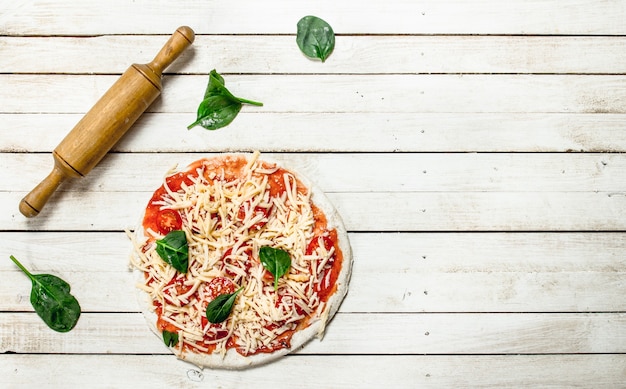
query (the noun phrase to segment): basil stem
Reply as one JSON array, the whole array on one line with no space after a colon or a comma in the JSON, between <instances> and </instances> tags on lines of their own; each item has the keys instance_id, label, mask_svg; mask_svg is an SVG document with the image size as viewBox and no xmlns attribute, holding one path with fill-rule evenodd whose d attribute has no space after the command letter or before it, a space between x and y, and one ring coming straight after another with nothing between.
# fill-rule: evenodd
<instances>
[{"instance_id":1,"label":"basil stem","mask_svg":"<svg viewBox=\"0 0 626 389\"><path fill-rule=\"evenodd\" d=\"M234 96L225 86L224 78L214 70L210 71L208 84L204 94L204 97L197 110L197 120L186 128L190 129L198 125L209 130L215 130L226 126L231 123L241 110L243 104L248 104L262 107L262 103Z\"/></svg>"},{"instance_id":2,"label":"basil stem","mask_svg":"<svg viewBox=\"0 0 626 389\"><path fill-rule=\"evenodd\" d=\"M163 239L155 241L157 245L156 250L157 254L167 263L172 266L181 273L186 273L188 269L188 245L185 232L181 230L176 230L169 232Z\"/></svg>"},{"instance_id":3,"label":"basil stem","mask_svg":"<svg viewBox=\"0 0 626 389\"><path fill-rule=\"evenodd\" d=\"M230 314L232 310L237 294L244 288L242 286L234 292L229 294L222 294L218 296L208 304L206 311L206 316L209 322L214 323L220 323L226 320Z\"/></svg>"},{"instance_id":4,"label":"basil stem","mask_svg":"<svg viewBox=\"0 0 626 389\"><path fill-rule=\"evenodd\" d=\"M286 273L291 265L291 259L288 252L280 249L276 249L268 246L264 246L260 248L259 257L262 264L270 273L274 275L274 290L278 290L278 279Z\"/></svg>"},{"instance_id":5,"label":"basil stem","mask_svg":"<svg viewBox=\"0 0 626 389\"><path fill-rule=\"evenodd\" d=\"M164 343L169 347L173 347L174 346L178 343L179 339L179 337L178 333L165 330L162 333Z\"/></svg>"},{"instance_id":6,"label":"basil stem","mask_svg":"<svg viewBox=\"0 0 626 389\"><path fill-rule=\"evenodd\" d=\"M74 328L81 314L81 309L79 304L75 297L70 293L70 285L60 278L49 274L31 274L15 257L11 255L10 259L28 276L32 283L30 298L31 304L42 320L52 329L58 332L67 332Z\"/></svg>"},{"instance_id":7,"label":"basil stem","mask_svg":"<svg viewBox=\"0 0 626 389\"><path fill-rule=\"evenodd\" d=\"M296 42L302 52L307 56L311 58L317 58L324 62L333 51L335 44L335 35L331 26L323 20L317 17L308 15L302 18L297 24L297 29Z\"/></svg>"}]
</instances>

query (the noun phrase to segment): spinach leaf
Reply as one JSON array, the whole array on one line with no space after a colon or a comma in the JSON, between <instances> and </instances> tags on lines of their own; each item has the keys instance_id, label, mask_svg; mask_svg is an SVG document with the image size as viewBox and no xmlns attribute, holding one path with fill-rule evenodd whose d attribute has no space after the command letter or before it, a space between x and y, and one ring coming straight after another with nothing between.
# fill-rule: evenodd
<instances>
[{"instance_id":1,"label":"spinach leaf","mask_svg":"<svg viewBox=\"0 0 626 389\"><path fill-rule=\"evenodd\" d=\"M172 266L181 273L186 273L188 269L188 245L185 232L181 230L176 230L169 232L163 239L155 241L157 245L156 250L157 254L167 263Z\"/></svg>"},{"instance_id":2,"label":"spinach leaf","mask_svg":"<svg viewBox=\"0 0 626 389\"><path fill-rule=\"evenodd\" d=\"M172 332L165 330L162 333L164 343L169 347L175 346L178 342L179 341L179 337L178 333Z\"/></svg>"},{"instance_id":3,"label":"spinach leaf","mask_svg":"<svg viewBox=\"0 0 626 389\"><path fill-rule=\"evenodd\" d=\"M70 293L70 285L60 278L49 274L31 274L15 257L11 255L10 258L30 279L32 283L32 287L30 297L30 301L36 312L45 323L52 329L58 332L68 332L76 325L81 313L81 309L79 304L75 297Z\"/></svg>"},{"instance_id":4,"label":"spinach leaf","mask_svg":"<svg viewBox=\"0 0 626 389\"><path fill-rule=\"evenodd\" d=\"M213 69L209 75L209 80L205 91L204 98L206 98L212 95L222 93L225 83L224 78Z\"/></svg>"},{"instance_id":5,"label":"spinach leaf","mask_svg":"<svg viewBox=\"0 0 626 389\"><path fill-rule=\"evenodd\" d=\"M317 17L309 15L302 18L297 24L297 29L296 42L302 52L307 56L311 58L319 58L323 63L333 51L335 44L335 35L331 26L323 20Z\"/></svg>"},{"instance_id":6,"label":"spinach leaf","mask_svg":"<svg viewBox=\"0 0 626 389\"><path fill-rule=\"evenodd\" d=\"M225 95L213 95L204 99L200 104L198 111L198 120L188 127L189 129L197 125L199 125L208 130L215 130L226 126L231 123L241 110L242 104L237 101L224 96Z\"/></svg>"},{"instance_id":7,"label":"spinach leaf","mask_svg":"<svg viewBox=\"0 0 626 389\"><path fill-rule=\"evenodd\" d=\"M225 321L231 313L237 294L244 288L242 286L234 292L229 294L222 294L218 296L208 304L206 311L206 316L209 322L214 323L219 323Z\"/></svg>"},{"instance_id":8,"label":"spinach leaf","mask_svg":"<svg viewBox=\"0 0 626 389\"><path fill-rule=\"evenodd\" d=\"M215 130L226 126L231 123L241 110L243 104L262 106L262 103L236 97L226 88L224 78L213 69L209 75L209 80L205 91L203 100L199 105L197 112L197 120L186 128L190 129L198 125L209 130Z\"/></svg>"},{"instance_id":9,"label":"spinach leaf","mask_svg":"<svg viewBox=\"0 0 626 389\"><path fill-rule=\"evenodd\" d=\"M276 249L268 246L264 246L260 248L259 257L262 264L270 273L274 275L274 290L277 290L278 283L278 279L282 276L287 273L291 264L291 259L288 252L280 249Z\"/></svg>"}]
</instances>

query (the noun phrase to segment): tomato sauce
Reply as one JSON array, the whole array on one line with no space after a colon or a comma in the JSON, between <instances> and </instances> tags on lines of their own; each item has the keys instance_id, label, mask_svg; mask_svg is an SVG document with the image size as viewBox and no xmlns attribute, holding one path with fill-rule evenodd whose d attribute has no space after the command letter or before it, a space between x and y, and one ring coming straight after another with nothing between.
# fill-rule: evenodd
<instances>
[{"instance_id":1,"label":"tomato sauce","mask_svg":"<svg viewBox=\"0 0 626 389\"><path fill-rule=\"evenodd\" d=\"M162 207L157 203L162 200L163 196L167 194L167 190L165 188L165 184L173 192L177 191L182 187L183 183L187 185L191 185L193 176L186 172L179 172L166 178L166 183L162 185L154 192L146 208L142 224L145 229L150 229L163 235L172 230L179 229L182 224L182 219L177 211L172 210L168 213L164 213L160 208ZM164 217L179 219L180 217L180 221L172 223L166 220L165 225L172 224L169 230L163 227L164 223ZM173 216L175 212L179 216Z\"/></svg>"},{"instance_id":2,"label":"tomato sauce","mask_svg":"<svg viewBox=\"0 0 626 389\"><path fill-rule=\"evenodd\" d=\"M164 235L175 229L180 229L183 221L180 212L171 209L161 210L159 203L167 193L165 185L173 192L180 190L183 185L192 185L194 180L198 175L198 168L204 168L204 177L209 183L219 178L229 182L239 177L247 164L247 159L227 157L222 159L202 159L193 163L185 172L179 172L167 177L164 184L154 192L146 208L143 223L144 229L150 229ZM343 255L338 245L337 231L335 229L327 230L328 222L322 210L311 203L314 219L313 238L307 250L307 255L316 248L321 237L327 250L334 246L334 256L329 260L323 273L320 284L316 286L316 291L321 302L326 302L336 290L336 282L342 267ZM291 339L296 331L307 326L309 318L304 318L295 329L286 331L278 336L277 341L271 346L264 346L250 353L238 346L236 336L230 336L225 348L236 348L237 352L243 355L250 355L262 353L272 353L278 350L291 347ZM286 169L279 168L268 176L268 190L271 197L280 197L287 191L284 175L290 173ZM231 279L219 277L207 285L210 294L214 298L222 292L232 293L235 289ZM155 310L158 317L156 325L160 331L178 332L179 328L162 319L162 307L155 301ZM223 330L219 325L209 324L216 327L214 333L206 335L204 340L212 341L228 336L228 331ZM179 292L186 292L190 290L176 276L170 283ZM197 345L208 350L207 353L212 353L216 348L216 344L207 344L198 340ZM298 181L291 185L297 185L299 194L307 194L308 189ZM267 270L263 279L269 283L273 283L273 277ZM220 261L222 267L227 262L230 252L226 252ZM201 299L198 289L189 299ZM204 316L201 323L204 329L209 323ZM262 161L263 168L270 168L274 166ZM265 209L255 209L255 212L270 212ZM209 176L210 172L216 172L216 177ZM226 273L227 277L234 275ZM328 275L328 282L324 281Z\"/></svg>"},{"instance_id":3,"label":"tomato sauce","mask_svg":"<svg viewBox=\"0 0 626 389\"><path fill-rule=\"evenodd\" d=\"M327 302L329 298L336 290L337 285L336 284L342 266L343 258L343 254L338 245L337 232L334 228L333 230L328 231L330 240L335 248L334 257L330 260L332 261L329 268L325 270L321 278L325 280L330 272L328 283L324 281L319 284L317 292L320 301Z\"/></svg>"}]
</instances>

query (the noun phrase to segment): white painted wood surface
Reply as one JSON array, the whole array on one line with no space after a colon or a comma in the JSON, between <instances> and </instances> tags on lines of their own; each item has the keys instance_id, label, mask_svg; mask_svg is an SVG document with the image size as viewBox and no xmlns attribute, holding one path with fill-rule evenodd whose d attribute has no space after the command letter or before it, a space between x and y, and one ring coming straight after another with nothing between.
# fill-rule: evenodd
<instances>
[{"instance_id":1,"label":"white painted wood surface","mask_svg":"<svg viewBox=\"0 0 626 389\"><path fill-rule=\"evenodd\" d=\"M626 383L626 117L626 1L432 1L392 0L384 2L324 1L147 1L54 1L4 1L0 15L0 237L0 387L61 387L240 388L577 387L616 388ZM134 227L148 198L166 170L214 152L259 150L302 171L322 189L337 206L349 230L355 260L350 292L322 341L314 341L275 363L243 372L200 369L175 359L149 331L134 298L134 282L128 268L130 245L123 230ZM52 169L51 150L131 63L148 63L173 30L187 24L198 34L195 43L165 74L163 93L129 133L87 177L64 184L39 217L27 220L17 210L18 201ZM29 303L30 284L8 258L12 253L35 272L51 272L69 281L85 312L74 330L64 335L50 331L37 317ZM216 131L188 130L212 68L222 73L234 94L265 102L263 107L246 107L229 127ZM295 22L310 13L328 20L337 34L336 50L324 64L305 59L295 45Z\"/></svg>"}]
</instances>

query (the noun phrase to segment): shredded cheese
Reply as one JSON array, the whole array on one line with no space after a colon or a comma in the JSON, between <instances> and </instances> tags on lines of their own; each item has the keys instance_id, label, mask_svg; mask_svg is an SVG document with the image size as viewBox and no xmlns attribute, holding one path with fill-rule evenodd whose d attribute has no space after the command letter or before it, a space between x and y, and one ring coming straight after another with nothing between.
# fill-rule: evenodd
<instances>
[{"instance_id":1,"label":"shredded cheese","mask_svg":"<svg viewBox=\"0 0 626 389\"><path fill-rule=\"evenodd\" d=\"M302 185L293 174L258 159L259 153L254 153L235 175L226 163L218 164L218 170L210 161L202 164L188 174L192 184L184 183L176 191L164 180L164 194L151 205L162 208L176 210L180 213L189 246L189 268L187 274L181 274L163 261L156 252L155 240L164 237L151 229L143 229L147 238L134 242L135 253L131 261L131 266L145 273L144 282L137 286L149 295L163 322L176 328L179 335L179 344L175 350L180 355L185 349L224 354L231 346L244 355L270 351L285 347L280 337L323 317L324 306L316 291L329 282L330 272L326 272L335 255L334 248L327 249L319 236L315 235L315 221L309 190ZM205 311L211 298L207 285L218 277L228 278L238 287L243 287L228 319L219 325L206 322ZM278 280L278 291L257 257L259 249L267 245L289 252L292 262L288 274ZM271 196L271 182L272 178L284 189L277 195ZM306 252L313 239L319 239L314 252ZM275 175L282 172L282 178Z\"/></svg>"}]
</instances>

